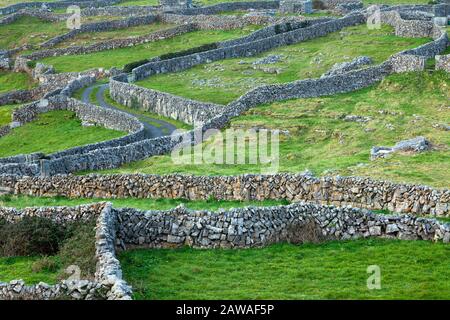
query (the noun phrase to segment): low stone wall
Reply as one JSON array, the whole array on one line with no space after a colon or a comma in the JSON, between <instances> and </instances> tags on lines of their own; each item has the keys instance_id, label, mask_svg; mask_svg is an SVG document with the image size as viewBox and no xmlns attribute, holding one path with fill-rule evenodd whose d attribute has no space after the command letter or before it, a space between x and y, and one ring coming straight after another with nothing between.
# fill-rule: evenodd
<instances>
[{"instance_id":1,"label":"low stone wall","mask_svg":"<svg viewBox=\"0 0 450 320\"><path fill-rule=\"evenodd\" d=\"M44 7L50 9L59 9L66 8L71 5L76 5L81 8L90 7L101 7L115 4L120 2L120 0L106 0L84 1L76 1L64 0L66 1L44 2L27 2L19 3L4 7L0 9L0 15L5 15L14 13L19 11L23 9L39 9Z\"/></svg>"},{"instance_id":2,"label":"low stone wall","mask_svg":"<svg viewBox=\"0 0 450 320\"><path fill-rule=\"evenodd\" d=\"M55 37L39 45L43 48L49 48L54 46L64 41L72 38L81 33L90 32L97 32L114 30L127 28L141 25L145 25L153 23L157 21L157 16L153 15L149 15L145 16L131 17L125 19L97 22L85 24L81 25L80 29L75 29L70 31L66 33Z\"/></svg>"},{"instance_id":3,"label":"low stone wall","mask_svg":"<svg viewBox=\"0 0 450 320\"><path fill-rule=\"evenodd\" d=\"M315 226L316 230L310 232L319 232L318 238L345 240L372 237L393 238L408 240L415 240L420 239L450 243L450 225L439 222L433 219L418 218L406 215L402 216L390 216L371 213L364 210L352 208L339 208L313 204L297 203L288 206L266 207L254 207L240 208L217 212L201 211L192 211L181 207L165 211L141 211L134 209L116 209L120 222L118 230L118 238L125 245L152 247L160 247L189 246L197 248L239 248L260 247L275 243L287 241L296 236L301 237L311 236L306 229L308 224Z\"/></svg>"},{"instance_id":4,"label":"low stone wall","mask_svg":"<svg viewBox=\"0 0 450 320\"><path fill-rule=\"evenodd\" d=\"M0 18L0 25L5 25L10 24L25 16L37 18L44 21L54 22L67 20L65 19L67 18L60 16L62 15L57 15L47 11L48 10L34 9L24 9L17 12L4 17Z\"/></svg>"},{"instance_id":5,"label":"low stone wall","mask_svg":"<svg viewBox=\"0 0 450 320\"><path fill-rule=\"evenodd\" d=\"M248 25L265 25L270 23L274 23L281 19L268 16L249 16L215 15L196 15L192 16L188 15L181 15L164 13L157 16L163 23L167 23L180 25L193 23L196 24L199 29L204 30L228 30L242 28Z\"/></svg>"},{"instance_id":6,"label":"low stone wall","mask_svg":"<svg viewBox=\"0 0 450 320\"><path fill-rule=\"evenodd\" d=\"M71 55L84 54L101 51L110 50L121 48L128 47L170 38L190 32L197 30L197 27L193 24L188 24L186 25L178 26L171 28L154 32L147 35L104 41L85 46L72 46L64 48L60 48L36 51L22 57L31 60L38 60L47 57L51 57L65 55Z\"/></svg>"},{"instance_id":7,"label":"low stone wall","mask_svg":"<svg viewBox=\"0 0 450 320\"><path fill-rule=\"evenodd\" d=\"M7 283L0 282L0 300L50 300L59 299L92 300L102 299L115 300L131 300L131 289L122 278L120 264L115 256L115 244L117 217L112 211L110 203L98 203L94 204L72 207L40 207L20 209L0 207L0 217L10 222L15 222L26 216L47 218L64 225L71 222L96 219L96 234L95 241L97 265L94 280L64 280L54 285L49 285L42 282L36 285L26 286L22 280L14 280Z\"/></svg>"},{"instance_id":8,"label":"low stone wall","mask_svg":"<svg viewBox=\"0 0 450 320\"><path fill-rule=\"evenodd\" d=\"M202 63L231 58L250 56L264 52L274 48L312 39L343 29L345 27L363 23L365 19L363 15L353 15L346 17L326 22L316 24L310 27L302 28L298 29L255 41L229 47L221 48L172 59L148 63L136 68L132 72L132 80L141 80L155 74L181 71Z\"/></svg>"},{"instance_id":9,"label":"low stone wall","mask_svg":"<svg viewBox=\"0 0 450 320\"><path fill-rule=\"evenodd\" d=\"M174 119L179 120L192 125L201 125L224 111L224 106L211 103L206 103L192 100L159 91L141 87L131 84L110 79L110 86L111 98L117 102L128 107L148 111Z\"/></svg>"},{"instance_id":10,"label":"low stone wall","mask_svg":"<svg viewBox=\"0 0 450 320\"><path fill-rule=\"evenodd\" d=\"M175 199L182 198L190 200L206 200L212 198L220 200L275 200L304 201L341 206L350 206L363 208L417 214L428 214L440 216L450 215L450 191L446 189L435 189L425 186L404 184L354 177L325 177L319 178L298 174L254 175L250 174L235 176L157 175L128 174L130 175L92 175L80 176L66 175L47 177L22 177L10 175L0 176L0 188L12 194L21 194L35 196L62 196L72 198L126 198L130 197L139 198L170 198Z\"/></svg>"},{"instance_id":11,"label":"low stone wall","mask_svg":"<svg viewBox=\"0 0 450 320\"><path fill-rule=\"evenodd\" d=\"M211 15L223 12L254 9L257 10L262 10L279 9L279 1L244 1L242 2L228 2L220 3L213 5L194 8L188 8L176 11L176 13L184 15Z\"/></svg>"},{"instance_id":12,"label":"low stone wall","mask_svg":"<svg viewBox=\"0 0 450 320\"><path fill-rule=\"evenodd\" d=\"M432 21L416 20L406 20L402 19L400 13L397 11L385 11L381 13L381 22L391 25L395 28L395 35L402 37L409 37L413 38L418 37L433 37L435 33L435 26Z\"/></svg>"}]
</instances>

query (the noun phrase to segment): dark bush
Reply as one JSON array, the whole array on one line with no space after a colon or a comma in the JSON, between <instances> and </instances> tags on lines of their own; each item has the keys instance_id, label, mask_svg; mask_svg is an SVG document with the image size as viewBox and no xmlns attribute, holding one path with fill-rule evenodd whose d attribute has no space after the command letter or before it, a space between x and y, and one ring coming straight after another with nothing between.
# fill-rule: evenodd
<instances>
[{"instance_id":1,"label":"dark bush","mask_svg":"<svg viewBox=\"0 0 450 320\"><path fill-rule=\"evenodd\" d=\"M301 221L296 221L289 225L287 228L286 240L290 243L296 244L309 243L319 243L329 239L322 235L322 231L319 225L312 219L311 220Z\"/></svg>"},{"instance_id":2,"label":"dark bush","mask_svg":"<svg viewBox=\"0 0 450 320\"><path fill-rule=\"evenodd\" d=\"M149 60L148 59L144 59L142 60L136 61L129 63L124 66L123 71L126 73L130 73L133 69L145 64L149 62Z\"/></svg>"},{"instance_id":3,"label":"dark bush","mask_svg":"<svg viewBox=\"0 0 450 320\"><path fill-rule=\"evenodd\" d=\"M326 6L324 2L320 0L313 0L312 6L313 4L313 9L323 10L326 9Z\"/></svg>"},{"instance_id":4,"label":"dark bush","mask_svg":"<svg viewBox=\"0 0 450 320\"><path fill-rule=\"evenodd\" d=\"M0 255L5 256L17 256L40 255L54 255L58 250L60 244L64 238L65 231L64 228L51 220L47 218L35 217L24 217L24 218L14 223L9 223L4 220L0 222Z\"/></svg>"},{"instance_id":5,"label":"dark bush","mask_svg":"<svg viewBox=\"0 0 450 320\"><path fill-rule=\"evenodd\" d=\"M200 46L181 51L170 53L164 54L160 56L160 59L163 60L173 59L173 58L185 56L196 53L203 52L216 49L218 48L218 44L216 43L211 43Z\"/></svg>"},{"instance_id":6,"label":"dark bush","mask_svg":"<svg viewBox=\"0 0 450 320\"><path fill-rule=\"evenodd\" d=\"M58 255L61 265L65 268L71 265L75 265L79 267L83 278L92 278L96 270L95 247L95 220L92 221L72 224L68 229L68 236L61 245ZM60 277L66 277L69 275L64 273Z\"/></svg>"}]
</instances>

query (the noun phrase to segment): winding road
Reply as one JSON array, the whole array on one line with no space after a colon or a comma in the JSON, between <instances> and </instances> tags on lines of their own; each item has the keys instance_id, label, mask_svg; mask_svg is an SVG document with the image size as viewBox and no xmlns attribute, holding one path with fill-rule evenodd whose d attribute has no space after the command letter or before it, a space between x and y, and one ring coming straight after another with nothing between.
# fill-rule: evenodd
<instances>
[{"instance_id":1,"label":"winding road","mask_svg":"<svg viewBox=\"0 0 450 320\"><path fill-rule=\"evenodd\" d=\"M153 118L149 116L131 112L114 106L106 102L104 98L104 92L109 88L109 84L94 84L84 89L82 93L82 101L88 103L92 103L102 107L117 110L134 116L140 120L143 124L145 133L147 138L154 138L162 136L169 135L178 128L172 124L163 120ZM93 90L98 87L100 89L96 92L95 99L97 101L91 101L90 97Z\"/></svg>"}]
</instances>

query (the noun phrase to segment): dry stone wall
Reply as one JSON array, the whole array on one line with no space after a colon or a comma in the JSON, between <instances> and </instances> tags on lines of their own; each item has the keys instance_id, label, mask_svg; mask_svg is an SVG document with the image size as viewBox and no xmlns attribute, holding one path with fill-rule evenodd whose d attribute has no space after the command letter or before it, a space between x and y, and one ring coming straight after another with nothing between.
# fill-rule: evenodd
<instances>
[{"instance_id":1,"label":"dry stone wall","mask_svg":"<svg viewBox=\"0 0 450 320\"><path fill-rule=\"evenodd\" d=\"M157 247L189 246L197 248L238 248L261 247L269 244L288 241L294 237L307 237L306 225L313 224L318 230L320 238L344 240L373 237L394 238L406 240L429 240L450 243L450 225L439 222L433 219L418 218L406 215L400 216L386 216L372 213L360 209L343 207L339 208L314 204L296 203L288 206L266 207L254 207L240 208L217 212L201 211L193 211L180 207L165 211L141 211L134 209L116 209L120 223L118 230L118 239L125 246L130 245L134 246Z\"/></svg>"},{"instance_id":2,"label":"dry stone wall","mask_svg":"<svg viewBox=\"0 0 450 320\"><path fill-rule=\"evenodd\" d=\"M0 15L5 15L14 13L19 11L23 9L39 9L43 8L52 9L62 9L66 8L71 5L76 5L81 8L90 7L101 7L115 4L120 2L120 0L106 0L84 1L72 1L68 0L66 1L42 2L29 2L19 3L4 7L0 9Z\"/></svg>"},{"instance_id":3,"label":"dry stone wall","mask_svg":"<svg viewBox=\"0 0 450 320\"><path fill-rule=\"evenodd\" d=\"M131 174L129 175L88 175L84 176L60 175L49 177L22 177L11 175L0 176L0 188L6 193L36 196L62 196L72 198L170 198L174 199L181 198L192 200L206 200L212 198L220 200L236 200L240 201L255 200L275 200L304 201L343 206L349 205L363 208L417 214L428 214L447 217L450 213L450 189L435 189L425 186L402 184L355 177L327 177L317 178L306 175L296 174L221 176L167 175L153 175Z\"/></svg>"},{"instance_id":4,"label":"dry stone wall","mask_svg":"<svg viewBox=\"0 0 450 320\"><path fill-rule=\"evenodd\" d=\"M112 99L125 106L155 113L194 125L201 125L217 115L223 112L225 106L191 100L155 90L145 88L111 79L110 82L110 90Z\"/></svg>"},{"instance_id":5,"label":"dry stone wall","mask_svg":"<svg viewBox=\"0 0 450 320\"><path fill-rule=\"evenodd\" d=\"M115 300L131 300L131 289L122 278L120 264L115 255L115 242L117 223L117 217L111 209L111 203L98 203L94 204L72 207L51 207L27 208L20 210L13 208L0 207L0 217L10 222L15 222L26 216L48 218L59 224L65 225L70 222L96 220L96 231L95 242L97 266L94 280L64 280L52 286L42 282L36 285L27 286L22 280L14 280L7 283L0 282L0 300L50 300L59 299L92 300L102 299Z\"/></svg>"},{"instance_id":6,"label":"dry stone wall","mask_svg":"<svg viewBox=\"0 0 450 320\"><path fill-rule=\"evenodd\" d=\"M190 32L196 31L197 27L193 24L189 24L180 26L153 32L147 35L118 39L114 39L95 43L91 45L83 46L72 46L64 48L60 48L36 51L27 55L22 56L30 60L38 60L47 57L51 57L63 55L71 55L84 54L101 51L123 48L170 38Z\"/></svg>"}]
</instances>

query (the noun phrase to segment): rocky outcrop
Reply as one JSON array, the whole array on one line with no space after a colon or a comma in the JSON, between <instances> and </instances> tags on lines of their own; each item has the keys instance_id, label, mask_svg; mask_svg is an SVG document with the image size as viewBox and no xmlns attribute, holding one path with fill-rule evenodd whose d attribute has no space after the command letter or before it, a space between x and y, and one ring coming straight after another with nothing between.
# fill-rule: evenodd
<instances>
[{"instance_id":1,"label":"rocky outcrop","mask_svg":"<svg viewBox=\"0 0 450 320\"><path fill-rule=\"evenodd\" d=\"M371 152L371 160L374 160L378 158L384 158L388 156L393 153L402 152L418 153L421 152L426 151L431 149L431 143L425 138L420 136L415 138L401 141L392 147L372 147Z\"/></svg>"}]
</instances>

